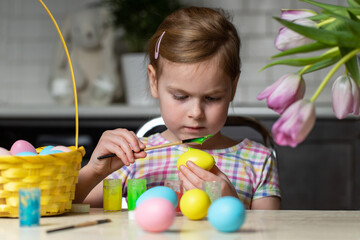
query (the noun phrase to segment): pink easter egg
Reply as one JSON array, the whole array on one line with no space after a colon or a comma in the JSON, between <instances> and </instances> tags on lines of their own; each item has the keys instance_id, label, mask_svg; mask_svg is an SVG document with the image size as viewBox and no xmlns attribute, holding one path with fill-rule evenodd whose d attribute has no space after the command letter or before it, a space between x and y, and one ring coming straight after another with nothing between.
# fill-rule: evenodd
<instances>
[{"instance_id":1,"label":"pink easter egg","mask_svg":"<svg viewBox=\"0 0 360 240\"><path fill-rule=\"evenodd\" d=\"M15 155L21 152L31 152L36 153L36 150L34 146L30 143L24 140L17 140L12 146L10 150L11 154L14 155Z\"/></svg>"},{"instance_id":2,"label":"pink easter egg","mask_svg":"<svg viewBox=\"0 0 360 240\"><path fill-rule=\"evenodd\" d=\"M151 198L146 200L136 207L135 212L135 220L140 227L144 230L150 232L162 232L166 230L171 226L174 221L176 215L174 206L170 201L164 198Z\"/></svg>"},{"instance_id":3,"label":"pink easter egg","mask_svg":"<svg viewBox=\"0 0 360 240\"><path fill-rule=\"evenodd\" d=\"M55 146L55 147L51 149L51 151L58 150L64 152L69 152L72 150L67 147L63 146L58 145L60 146Z\"/></svg>"},{"instance_id":4,"label":"pink easter egg","mask_svg":"<svg viewBox=\"0 0 360 240\"><path fill-rule=\"evenodd\" d=\"M0 147L0 156L6 156L11 155L10 151L4 148Z\"/></svg>"}]
</instances>

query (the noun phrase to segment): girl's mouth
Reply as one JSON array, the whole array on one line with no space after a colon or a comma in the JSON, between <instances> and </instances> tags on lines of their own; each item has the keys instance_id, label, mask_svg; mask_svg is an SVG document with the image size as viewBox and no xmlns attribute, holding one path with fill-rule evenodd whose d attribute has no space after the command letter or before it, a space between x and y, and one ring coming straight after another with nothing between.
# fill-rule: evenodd
<instances>
[{"instance_id":1,"label":"girl's mouth","mask_svg":"<svg viewBox=\"0 0 360 240\"><path fill-rule=\"evenodd\" d=\"M205 129L205 127L192 127L186 126L188 127L185 127L187 131L192 132L199 132Z\"/></svg>"}]
</instances>

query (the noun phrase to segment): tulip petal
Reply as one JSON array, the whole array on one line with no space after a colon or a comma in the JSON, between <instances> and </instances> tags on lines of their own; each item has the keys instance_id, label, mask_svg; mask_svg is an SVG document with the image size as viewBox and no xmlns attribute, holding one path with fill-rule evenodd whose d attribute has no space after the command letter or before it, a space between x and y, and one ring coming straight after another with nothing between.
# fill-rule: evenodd
<instances>
[{"instance_id":1,"label":"tulip petal","mask_svg":"<svg viewBox=\"0 0 360 240\"><path fill-rule=\"evenodd\" d=\"M298 115L297 122L292 133L292 138L297 142L302 142L306 137L309 133L313 127L315 123L315 112L314 105L312 104L305 104L307 105L303 105L301 110Z\"/></svg>"},{"instance_id":2,"label":"tulip petal","mask_svg":"<svg viewBox=\"0 0 360 240\"><path fill-rule=\"evenodd\" d=\"M273 17L283 25L294 30L295 31L304 36L323 43L328 45L344 47L351 48L360 48L360 37L348 31L334 31L306 26L302 26L301 24L297 24L293 22L287 21L280 18Z\"/></svg>"},{"instance_id":3,"label":"tulip petal","mask_svg":"<svg viewBox=\"0 0 360 240\"><path fill-rule=\"evenodd\" d=\"M267 88L257 96L258 100L266 99L268 107L281 115L288 107L288 106L295 102L299 99L303 98L305 91L305 82L300 75L291 73L289 73L284 75L280 78L273 84Z\"/></svg>"},{"instance_id":4,"label":"tulip petal","mask_svg":"<svg viewBox=\"0 0 360 240\"><path fill-rule=\"evenodd\" d=\"M313 103L307 100L299 100L291 105L284 113L274 124L272 128L274 139L276 143L282 146L287 146L296 147L299 143L303 141L309 133L313 127L315 123L315 107Z\"/></svg>"},{"instance_id":5,"label":"tulip petal","mask_svg":"<svg viewBox=\"0 0 360 240\"><path fill-rule=\"evenodd\" d=\"M346 117L350 113L357 115L359 114L360 96L360 91L358 86L352 78L346 75L344 75L337 78L334 83L332 87L332 99L333 111L335 115L338 119L342 119Z\"/></svg>"},{"instance_id":6,"label":"tulip petal","mask_svg":"<svg viewBox=\"0 0 360 240\"><path fill-rule=\"evenodd\" d=\"M281 27L277 36L275 40L275 46L278 50L282 51L293 48L305 45L313 42L313 40L302 35L286 27ZM316 23L314 21L304 18L306 19L298 19L293 22L297 24L305 26L316 27Z\"/></svg>"},{"instance_id":7,"label":"tulip petal","mask_svg":"<svg viewBox=\"0 0 360 240\"><path fill-rule=\"evenodd\" d=\"M274 83L263 90L257 97L258 100L262 100L268 97L274 90L278 88L278 87L281 83L285 79L287 74L285 75L280 78Z\"/></svg>"},{"instance_id":8,"label":"tulip petal","mask_svg":"<svg viewBox=\"0 0 360 240\"><path fill-rule=\"evenodd\" d=\"M317 15L315 14L317 13L311 10L305 9L296 9L294 10L282 10L281 18L286 20L290 21L301 18L305 18L313 16Z\"/></svg>"}]
</instances>

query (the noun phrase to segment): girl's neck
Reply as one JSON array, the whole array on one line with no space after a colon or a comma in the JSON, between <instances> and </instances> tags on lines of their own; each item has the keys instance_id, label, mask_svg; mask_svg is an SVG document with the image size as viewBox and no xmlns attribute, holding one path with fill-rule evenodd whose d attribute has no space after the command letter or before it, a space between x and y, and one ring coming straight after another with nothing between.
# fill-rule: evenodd
<instances>
[{"instance_id":1,"label":"girl's neck","mask_svg":"<svg viewBox=\"0 0 360 240\"><path fill-rule=\"evenodd\" d=\"M228 137L223 135L219 132L217 134L205 141L202 145L196 144L195 143L187 146L199 149L222 149L226 148L231 147L239 143L239 142L232 139ZM171 131L167 129L167 130L161 133L161 136L170 142L179 141L176 137Z\"/></svg>"}]
</instances>

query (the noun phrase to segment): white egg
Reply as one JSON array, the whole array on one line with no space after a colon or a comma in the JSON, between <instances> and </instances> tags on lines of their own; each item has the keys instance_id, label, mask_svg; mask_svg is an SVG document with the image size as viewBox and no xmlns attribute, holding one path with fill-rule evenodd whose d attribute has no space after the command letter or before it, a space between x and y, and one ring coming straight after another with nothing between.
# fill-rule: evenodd
<instances>
[{"instance_id":1,"label":"white egg","mask_svg":"<svg viewBox=\"0 0 360 240\"><path fill-rule=\"evenodd\" d=\"M67 147L63 146L58 145L60 146L56 146L50 151L53 151L58 150L64 152L68 152L72 150Z\"/></svg>"},{"instance_id":2,"label":"white egg","mask_svg":"<svg viewBox=\"0 0 360 240\"><path fill-rule=\"evenodd\" d=\"M4 148L0 147L0 156L7 156L11 155L10 151Z\"/></svg>"}]
</instances>

